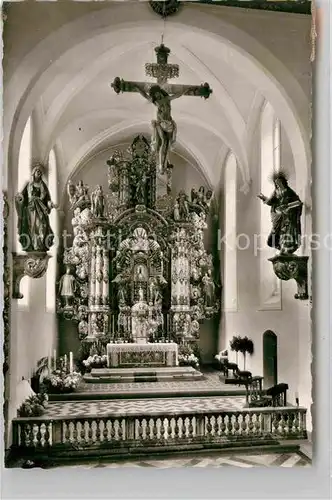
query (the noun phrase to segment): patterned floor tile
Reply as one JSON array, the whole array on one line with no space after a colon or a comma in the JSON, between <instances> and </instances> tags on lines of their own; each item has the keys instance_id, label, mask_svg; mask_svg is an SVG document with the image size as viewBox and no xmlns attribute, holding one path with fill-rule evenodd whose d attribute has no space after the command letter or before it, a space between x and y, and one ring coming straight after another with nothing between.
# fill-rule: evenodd
<instances>
[{"instance_id":1,"label":"patterned floor tile","mask_svg":"<svg viewBox=\"0 0 332 500\"><path fill-rule=\"evenodd\" d=\"M234 411L241 410L245 403L245 398L241 396L221 396L217 397L173 398L133 399L105 400L100 401L96 400L78 401L68 401L50 402L44 415L51 418L60 417L89 416L115 416L141 414L148 415L154 413L170 413L198 411L214 410L219 411Z\"/></svg>"},{"instance_id":2,"label":"patterned floor tile","mask_svg":"<svg viewBox=\"0 0 332 500\"><path fill-rule=\"evenodd\" d=\"M224 384L220 379L220 372L216 371L211 371L213 372L204 373L205 378L201 380L173 381L147 382L98 383L90 383L82 382L77 390L80 393L108 393L129 393L142 392L140 391L156 393L160 390L165 391L182 391L190 389L197 391L202 390L225 390L236 393L240 389L244 390L243 386L241 387L234 385Z\"/></svg>"},{"instance_id":3,"label":"patterned floor tile","mask_svg":"<svg viewBox=\"0 0 332 500\"><path fill-rule=\"evenodd\" d=\"M217 455L200 457L194 458L190 457L184 458L171 458L155 460L126 461L118 462L100 462L97 464L89 464L78 466L70 466L68 467L91 468L99 467L114 468L174 468L191 467L195 468L218 467L237 467L241 468L266 467L275 467L277 463L281 466L292 467L309 467L312 465L295 452L290 454L282 454L278 455L274 454L244 455L233 454L227 455Z\"/></svg>"}]
</instances>

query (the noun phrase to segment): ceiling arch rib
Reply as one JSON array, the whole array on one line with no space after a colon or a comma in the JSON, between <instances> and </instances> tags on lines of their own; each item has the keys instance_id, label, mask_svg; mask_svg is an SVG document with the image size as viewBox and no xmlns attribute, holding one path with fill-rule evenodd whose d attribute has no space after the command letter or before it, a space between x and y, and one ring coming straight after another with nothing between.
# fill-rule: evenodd
<instances>
[{"instance_id":1,"label":"ceiling arch rib","mask_svg":"<svg viewBox=\"0 0 332 500\"><path fill-rule=\"evenodd\" d=\"M138 52L142 47L149 45L149 42L145 41L134 46L132 42L123 44L119 46L118 45L109 49L96 59L92 64L85 67L68 82L64 89L60 92L52 103L45 117L44 138L45 147L43 151L43 156L47 155L49 147L49 143L51 139L54 129L56 129L70 101L103 71L108 66L116 61L125 54Z\"/></svg>"},{"instance_id":2,"label":"ceiling arch rib","mask_svg":"<svg viewBox=\"0 0 332 500\"><path fill-rule=\"evenodd\" d=\"M79 149L74 157L69 162L61 180L67 182L70 177L79 169L83 167L90 159L94 152L104 144L112 139L112 143L116 142L118 136L125 134L127 135L141 132L150 125L148 122L141 119L132 119L123 121L110 128L103 131L86 143ZM182 138L177 141L178 143L191 153L197 164L201 166L201 171L208 184L212 186L214 181L211 177L211 172L208 164L201 152L191 143Z\"/></svg>"},{"instance_id":3,"label":"ceiling arch rib","mask_svg":"<svg viewBox=\"0 0 332 500\"><path fill-rule=\"evenodd\" d=\"M131 110L127 108L116 109L111 108L104 110L97 110L92 113L84 114L79 115L64 128L61 132L65 136L68 130L76 127L81 123L87 122L89 120L99 121L109 117L112 121L116 121L120 120L127 125L132 120L140 120L140 121L148 124L148 129L150 129L150 114L146 108L145 112L136 110L134 117ZM234 135L227 134L223 133L222 127L218 128L214 125L202 120L194 114L182 112L177 113L177 119L178 125L184 124L196 126L198 128L208 132L219 138L221 142L226 144L230 148L239 153L239 162L242 168L242 172L245 181L247 176L246 165L242 160L237 139ZM214 169L211 163L209 167L209 173L210 177L214 178ZM182 131L178 132L178 140L181 139ZM58 138L54 137L54 144ZM152 131L148 130L149 134ZM49 145L52 147L53 143Z\"/></svg>"}]
</instances>

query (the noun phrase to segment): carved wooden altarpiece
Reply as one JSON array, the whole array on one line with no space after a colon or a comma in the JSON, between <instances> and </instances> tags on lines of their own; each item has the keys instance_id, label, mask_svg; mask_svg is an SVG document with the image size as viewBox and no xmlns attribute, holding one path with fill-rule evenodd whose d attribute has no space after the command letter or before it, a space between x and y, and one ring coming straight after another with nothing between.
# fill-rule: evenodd
<instances>
[{"instance_id":1,"label":"carved wooden altarpiece","mask_svg":"<svg viewBox=\"0 0 332 500\"><path fill-rule=\"evenodd\" d=\"M106 336L110 341L143 343L157 341L198 342L200 322L218 312L219 301L217 297L212 256L205 251L203 237L211 192L205 193L204 186L198 191L192 189L191 200L182 190L173 200L171 194L172 165L168 165L164 180L167 187L164 195L157 198L156 179L157 175L156 162L148 141L144 136L138 135L125 153L118 151L107 161L109 193L105 196L99 186L89 196L89 188L80 181L77 186L70 184L68 190L73 216L72 222L74 236L73 245L63 253L63 263L67 270L65 275L61 278L58 296L58 312L67 319L78 323L78 330L81 341L92 341Z\"/></svg>"}]
</instances>

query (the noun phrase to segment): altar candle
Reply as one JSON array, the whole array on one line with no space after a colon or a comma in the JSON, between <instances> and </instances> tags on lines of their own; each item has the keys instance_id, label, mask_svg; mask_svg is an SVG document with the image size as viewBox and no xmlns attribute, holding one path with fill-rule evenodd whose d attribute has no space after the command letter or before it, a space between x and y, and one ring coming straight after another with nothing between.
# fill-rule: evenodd
<instances>
[{"instance_id":1,"label":"altar candle","mask_svg":"<svg viewBox=\"0 0 332 500\"><path fill-rule=\"evenodd\" d=\"M65 354L64 357L64 368L66 372L67 369L67 354Z\"/></svg>"},{"instance_id":2,"label":"altar candle","mask_svg":"<svg viewBox=\"0 0 332 500\"><path fill-rule=\"evenodd\" d=\"M52 370L51 360L51 356L49 353L48 358L48 372L50 373Z\"/></svg>"},{"instance_id":3,"label":"altar candle","mask_svg":"<svg viewBox=\"0 0 332 500\"><path fill-rule=\"evenodd\" d=\"M54 370L56 370L56 350L54 350L53 353L53 358Z\"/></svg>"},{"instance_id":4,"label":"altar candle","mask_svg":"<svg viewBox=\"0 0 332 500\"><path fill-rule=\"evenodd\" d=\"M71 351L69 354L69 361L70 369L70 373L73 373L73 354Z\"/></svg>"}]
</instances>

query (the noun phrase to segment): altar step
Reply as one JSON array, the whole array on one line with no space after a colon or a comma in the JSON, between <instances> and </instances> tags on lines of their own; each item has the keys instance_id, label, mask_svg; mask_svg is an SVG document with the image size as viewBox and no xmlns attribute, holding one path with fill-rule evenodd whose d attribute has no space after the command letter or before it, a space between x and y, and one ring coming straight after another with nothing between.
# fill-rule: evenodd
<instances>
[{"instance_id":1,"label":"altar step","mask_svg":"<svg viewBox=\"0 0 332 500\"><path fill-rule=\"evenodd\" d=\"M192 367L186 366L181 367L177 367L125 368L104 368L92 369L91 373L84 375L84 381L87 383L122 383L145 382L193 381L204 379L204 375L200 372Z\"/></svg>"}]
</instances>

